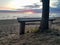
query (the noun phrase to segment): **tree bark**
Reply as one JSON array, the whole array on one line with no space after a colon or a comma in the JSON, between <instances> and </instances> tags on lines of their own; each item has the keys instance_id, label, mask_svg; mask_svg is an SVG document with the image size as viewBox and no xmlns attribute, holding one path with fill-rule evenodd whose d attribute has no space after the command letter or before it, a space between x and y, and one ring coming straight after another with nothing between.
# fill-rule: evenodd
<instances>
[{"instance_id":1,"label":"tree bark","mask_svg":"<svg viewBox=\"0 0 60 45\"><path fill-rule=\"evenodd\" d=\"M41 25L41 32L44 32L49 29L49 25L48 20L49 22L49 0L42 0L43 4L42 16Z\"/></svg>"}]
</instances>

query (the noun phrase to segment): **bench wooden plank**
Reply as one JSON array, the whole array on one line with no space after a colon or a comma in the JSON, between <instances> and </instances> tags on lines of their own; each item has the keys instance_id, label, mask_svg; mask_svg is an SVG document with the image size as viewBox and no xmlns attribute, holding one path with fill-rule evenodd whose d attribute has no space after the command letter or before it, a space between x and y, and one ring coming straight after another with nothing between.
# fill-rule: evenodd
<instances>
[{"instance_id":1,"label":"bench wooden plank","mask_svg":"<svg viewBox=\"0 0 60 45\"><path fill-rule=\"evenodd\" d=\"M41 21L41 18L18 18L16 19L20 22L32 22L37 21ZM55 20L55 18L49 18L49 21L51 21Z\"/></svg>"}]
</instances>

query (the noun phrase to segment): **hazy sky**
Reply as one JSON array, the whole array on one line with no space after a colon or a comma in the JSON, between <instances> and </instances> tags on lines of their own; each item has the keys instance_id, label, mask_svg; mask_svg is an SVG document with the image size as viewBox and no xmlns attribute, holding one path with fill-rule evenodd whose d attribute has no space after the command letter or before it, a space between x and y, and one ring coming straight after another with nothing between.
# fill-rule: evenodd
<instances>
[{"instance_id":1,"label":"hazy sky","mask_svg":"<svg viewBox=\"0 0 60 45\"><path fill-rule=\"evenodd\" d=\"M12 8L16 9L21 8L25 8L23 7L21 6L30 5L34 5L32 4L36 3L40 5L42 5L43 4L39 1L41 0L0 0L0 8L3 8L1 7L6 8ZM60 0L50 0L50 7L56 8L60 7ZM42 7L43 6L41 6L41 7Z\"/></svg>"}]
</instances>

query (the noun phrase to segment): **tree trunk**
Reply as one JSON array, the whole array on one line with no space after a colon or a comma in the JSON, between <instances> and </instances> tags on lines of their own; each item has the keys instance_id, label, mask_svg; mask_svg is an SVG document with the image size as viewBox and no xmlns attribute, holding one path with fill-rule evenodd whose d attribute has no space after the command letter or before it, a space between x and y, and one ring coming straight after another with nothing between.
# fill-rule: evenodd
<instances>
[{"instance_id":1,"label":"tree trunk","mask_svg":"<svg viewBox=\"0 0 60 45\"><path fill-rule=\"evenodd\" d=\"M48 24L49 16L49 0L42 0L43 4L42 16L41 25L41 32L44 32L49 29L49 22Z\"/></svg>"}]
</instances>

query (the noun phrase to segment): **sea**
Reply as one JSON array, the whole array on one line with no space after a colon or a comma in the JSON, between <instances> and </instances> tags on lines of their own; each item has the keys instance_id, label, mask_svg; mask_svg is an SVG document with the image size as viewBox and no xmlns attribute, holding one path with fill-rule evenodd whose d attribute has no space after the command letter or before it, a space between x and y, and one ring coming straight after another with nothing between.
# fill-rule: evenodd
<instances>
[{"instance_id":1,"label":"sea","mask_svg":"<svg viewBox=\"0 0 60 45\"><path fill-rule=\"evenodd\" d=\"M30 18L34 17L32 18L37 17L42 17L42 13L31 14L27 14L15 13L1 13L0 11L0 20L4 20L11 19L15 19L23 17L32 17ZM60 13L51 13L50 12L49 17L60 17Z\"/></svg>"}]
</instances>

